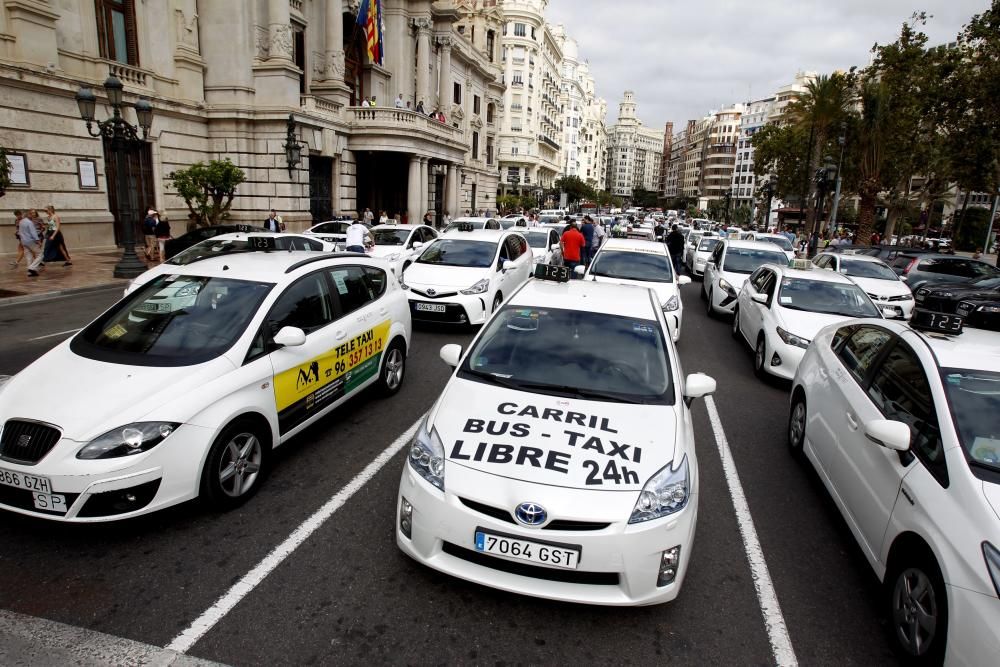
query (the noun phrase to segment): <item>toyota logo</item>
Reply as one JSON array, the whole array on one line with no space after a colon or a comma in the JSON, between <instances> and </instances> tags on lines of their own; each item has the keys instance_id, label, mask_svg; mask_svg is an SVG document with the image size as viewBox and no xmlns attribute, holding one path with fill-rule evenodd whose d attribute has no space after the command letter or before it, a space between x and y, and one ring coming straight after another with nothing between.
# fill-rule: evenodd
<instances>
[{"instance_id":1,"label":"toyota logo","mask_svg":"<svg viewBox=\"0 0 1000 667\"><path fill-rule=\"evenodd\" d=\"M431 288L426 291L426 294L429 296L435 296L437 293L435 289Z\"/></svg>"},{"instance_id":2,"label":"toyota logo","mask_svg":"<svg viewBox=\"0 0 1000 667\"><path fill-rule=\"evenodd\" d=\"M517 521L522 524L528 526L539 526L547 521L547 511L540 505L533 502L523 502L515 508L514 515Z\"/></svg>"}]
</instances>

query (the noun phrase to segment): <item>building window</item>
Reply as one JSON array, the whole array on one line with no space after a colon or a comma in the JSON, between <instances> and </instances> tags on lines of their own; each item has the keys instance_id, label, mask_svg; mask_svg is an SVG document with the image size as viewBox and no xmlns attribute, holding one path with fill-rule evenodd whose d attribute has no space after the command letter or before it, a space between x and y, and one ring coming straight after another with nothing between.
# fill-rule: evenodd
<instances>
[{"instance_id":1,"label":"building window","mask_svg":"<svg viewBox=\"0 0 1000 667\"><path fill-rule=\"evenodd\" d=\"M526 36L526 28L525 24L521 23L514 23L514 35L522 37Z\"/></svg>"},{"instance_id":2,"label":"building window","mask_svg":"<svg viewBox=\"0 0 1000 667\"><path fill-rule=\"evenodd\" d=\"M457 28L459 34L465 34L465 26L463 25L459 25Z\"/></svg>"},{"instance_id":3,"label":"building window","mask_svg":"<svg viewBox=\"0 0 1000 667\"><path fill-rule=\"evenodd\" d=\"M495 32L492 30L487 31L486 44L486 53L488 58L490 62L494 62L495 54L494 56L495 46Z\"/></svg>"},{"instance_id":4,"label":"building window","mask_svg":"<svg viewBox=\"0 0 1000 667\"><path fill-rule=\"evenodd\" d=\"M486 150L486 165L493 165L494 143L492 137L487 137Z\"/></svg>"},{"instance_id":5,"label":"building window","mask_svg":"<svg viewBox=\"0 0 1000 667\"><path fill-rule=\"evenodd\" d=\"M462 84L455 82L453 84L453 103L458 104L462 104Z\"/></svg>"},{"instance_id":6,"label":"building window","mask_svg":"<svg viewBox=\"0 0 1000 667\"><path fill-rule=\"evenodd\" d=\"M533 25L531 28L531 37L534 41L536 38L536 29Z\"/></svg>"},{"instance_id":7,"label":"building window","mask_svg":"<svg viewBox=\"0 0 1000 667\"><path fill-rule=\"evenodd\" d=\"M134 0L96 0L96 14L100 52L102 57L122 63L135 66L139 65L136 24L135 19Z\"/></svg>"},{"instance_id":8,"label":"building window","mask_svg":"<svg viewBox=\"0 0 1000 667\"><path fill-rule=\"evenodd\" d=\"M473 102L473 113L477 115L481 114L481 99L478 95L474 95Z\"/></svg>"},{"instance_id":9,"label":"building window","mask_svg":"<svg viewBox=\"0 0 1000 667\"><path fill-rule=\"evenodd\" d=\"M487 123L490 124L494 123L495 105L491 103L487 105Z\"/></svg>"},{"instance_id":10,"label":"building window","mask_svg":"<svg viewBox=\"0 0 1000 667\"><path fill-rule=\"evenodd\" d=\"M479 159L479 132L473 132L472 137L472 159L476 160Z\"/></svg>"}]
</instances>

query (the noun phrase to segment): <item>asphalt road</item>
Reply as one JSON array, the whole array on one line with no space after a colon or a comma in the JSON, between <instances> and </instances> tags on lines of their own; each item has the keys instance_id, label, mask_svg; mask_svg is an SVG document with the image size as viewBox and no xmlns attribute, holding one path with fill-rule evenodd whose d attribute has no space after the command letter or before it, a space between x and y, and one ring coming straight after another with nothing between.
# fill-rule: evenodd
<instances>
[{"instance_id":1,"label":"asphalt road","mask_svg":"<svg viewBox=\"0 0 1000 667\"><path fill-rule=\"evenodd\" d=\"M769 634L705 405L701 400L694 407L702 487L697 531L690 568L679 600L663 606L632 609L587 607L520 597L450 578L416 564L396 550L393 529L395 497L404 454L398 454L189 649L189 655L232 664L490 663L592 663L774 664ZM165 647L428 410L450 373L437 356L441 344L470 341L468 332L417 330L402 392L388 401L361 396L278 451L272 472L257 497L227 515L209 512L195 502L129 522L89 526L62 525L0 513L0 608ZM706 317L697 282L684 288L685 319L679 350L685 372L703 371L718 379L715 400L795 655L800 664L872 665L894 663L877 599L878 583L817 478L786 453L787 387L754 378L749 351L730 339L729 322ZM0 308L0 375L17 372L112 303L119 293L105 292Z\"/></svg>"}]
</instances>

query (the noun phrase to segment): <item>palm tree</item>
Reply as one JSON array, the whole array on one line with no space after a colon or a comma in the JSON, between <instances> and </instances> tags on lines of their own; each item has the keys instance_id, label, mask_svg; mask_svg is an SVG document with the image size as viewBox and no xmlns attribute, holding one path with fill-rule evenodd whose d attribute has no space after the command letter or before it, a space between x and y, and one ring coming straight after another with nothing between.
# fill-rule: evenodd
<instances>
[{"instance_id":1,"label":"palm tree","mask_svg":"<svg viewBox=\"0 0 1000 667\"><path fill-rule=\"evenodd\" d=\"M885 175L886 147L890 140L891 97L883 83L867 78L861 83L859 93L859 117L857 125L858 163L859 225L857 240L859 244L868 245L874 230L875 210L879 193L885 189L884 179Z\"/></svg>"}]
</instances>

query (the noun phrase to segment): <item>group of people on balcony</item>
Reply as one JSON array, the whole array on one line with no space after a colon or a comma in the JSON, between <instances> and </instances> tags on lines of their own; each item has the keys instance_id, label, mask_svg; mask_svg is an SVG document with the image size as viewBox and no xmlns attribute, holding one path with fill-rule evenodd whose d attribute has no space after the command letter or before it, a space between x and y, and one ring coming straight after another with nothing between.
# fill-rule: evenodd
<instances>
[{"instance_id":1,"label":"group of people on balcony","mask_svg":"<svg viewBox=\"0 0 1000 667\"><path fill-rule=\"evenodd\" d=\"M396 109L403 109L413 111L429 117L442 123L447 122L444 113L439 109L429 112L425 108L422 100L418 101L414 109L411 101L404 101L402 92L397 97L394 104ZM375 96L362 98L361 108L377 107Z\"/></svg>"}]
</instances>

